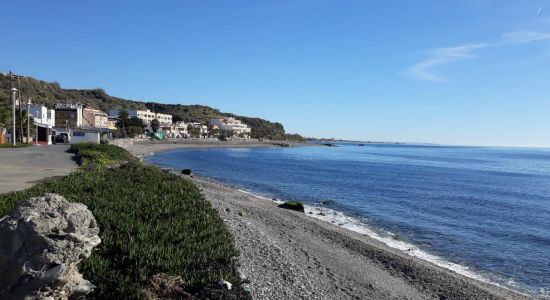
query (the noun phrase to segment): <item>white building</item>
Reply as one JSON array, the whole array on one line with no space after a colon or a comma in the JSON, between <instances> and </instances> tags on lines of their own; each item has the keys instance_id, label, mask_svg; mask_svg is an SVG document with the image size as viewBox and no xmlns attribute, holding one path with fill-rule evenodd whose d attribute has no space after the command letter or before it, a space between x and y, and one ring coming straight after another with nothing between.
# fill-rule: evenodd
<instances>
[{"instance_id":1,"label":"white building","mask_svg":"<svg viewBox=\"0 0 550 300\"><path fill-rule=\"evenodd\" d=\"M213 119L210 121L210 125L218 127L220 131L232 131L236 134L238 135L243 134L247 136L251 133L251 128L247 125L241 122L241 121L231 117L226 117L228 118L218 119Z\"/></svg>"},{"instance_id":2,"label":"white building","mask_svg":"<svg viewBox=\"0 0 550 300\"><path fill-rule=\"evenodd\" d=\"M72 131L71 138L71 144L73 144L85 142L89 142L100 143L101 133L97 130L96 130L74 129L76 130Z\"/></svg>"},{"instance_id":3,"label":"white building","mask_svg":"<svg viewBox=\"0 0 550 300\"><path fill-rule=\"evenodd\" d=\"M33 118L34 124L36 127L35 137L33 137L36 142L42 143L50 145L52 142L52 129L55 125L55 109L48 109L47 107L40 105L30 105L28 112L29 116Z\"/></svg>"},{"instance_id":4,"label":"white building","mask_svg":"<svg viewBox=\"0 0 550 300\"><path fill-rule=\"evenodd\" d=\"M129 109L131 110L126 110L130 118L131 117L137 117L143 120L145 124L149 125L152 120L156 119L162 124L172 124L172 115L152 112L149 110L143 110ZM109 117L118 117L120 110L118 109L110 109L109 112Z\"/></svg>"},{"instance_id":5,"label":"white building","mask_svg":"<svg viewBox=\"0 0 550 300\"><path fill-rule=\"evenodd\" d=\"M171 133L173 138L187 138L190 136L189 135L186 122L181 121L174 124L173 125L173 130Z\"/></svg>"},{"instance_id":6,"label":"white building","mask_svg":"<svg viewBox=\"0 0 550 300\"><path fill-rule=\"evenodd\" d=\"M208 130L208 126L202 124L198 122L189 122L191 123L186 123L188 128L187 128L190 137L207 138L209 133ZM191 127L191 131L189 131L190 129Z\"/></svg>"},{"instance_id":7,"label":"white building","mask_svg":"<svg viewBox=\"0 0 550 300\"><path fill-rule=\"evenodd\" d=\"M35 124L39 124L47 126L51 128L56 125L55 124L55 110L53 109L48 109L47 107L40 105L30 105L29 110L29 116L31 116L34 120Z\"/></svg>"}]
</instances>

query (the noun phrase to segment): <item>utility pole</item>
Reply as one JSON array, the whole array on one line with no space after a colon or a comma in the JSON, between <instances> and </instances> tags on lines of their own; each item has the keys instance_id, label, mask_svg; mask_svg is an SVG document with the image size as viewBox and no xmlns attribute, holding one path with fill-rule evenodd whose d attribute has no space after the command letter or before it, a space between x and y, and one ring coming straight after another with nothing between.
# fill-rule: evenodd
<instances>
[{"instance_id":1,"label":"utility pole","mask_svg":"<svg viewBox=\"0 0 550 300\"><path fill-rule=\"evenodd\" d=\"M27 139L26 141L28 145L30 142L30 111L31 99L28 95L27 98Z\"/></svg>"},{"instance_id":2,"label":"utility pole","mask_svg":"<svg viewBox=\"0 0 550 300\"><path fill-rule=\"evenodd\" d=\"M20 76L16 75L17 77L17 82L18 88L17 86L18 91L17 94L19 114L20 136L20 140L22 144L23 142L23 122L21 106L21 102L22 100L21 95L20 80Z\"/></svg>"},{"instance_id":3,"label":"utility pole","mask_svg":"<svg viewBox=\"0 0 550 300\"><path fill-rule=\"evenodd\" d=\"M16 137L16 99L17 89L15 88L11 88L12 108L12 115L13 125L12 132L13 130L12 137L13 144L15 147L17 138Z\"/></svg>"},{"instance_id":4,"label":"utility pole","mask_svg":"<svg viewBox=\"0 0 550 300\"><path fill-rule=\"evenodd\" d=\"M11 133L12 142L14 146L16 145L16 141L15 137L16 133L16 129L15 100L15 94L16 90L13 86L13 75L11 71L10 70L9 76L10 74L10 95L12 103L12 135Z\"/></svg>"}]
</instances>

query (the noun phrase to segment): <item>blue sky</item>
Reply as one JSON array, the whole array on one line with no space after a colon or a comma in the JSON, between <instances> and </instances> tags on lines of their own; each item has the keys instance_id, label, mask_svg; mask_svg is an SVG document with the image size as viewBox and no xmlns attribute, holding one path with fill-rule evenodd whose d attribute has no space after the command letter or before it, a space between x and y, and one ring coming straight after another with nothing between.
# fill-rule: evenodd
<instances>
[{"instance_id":1,"label":"blue sky","mask_svg":"<svg viewBox=\"0 0 550 300\"><path fill-rule=\"evenodd\" d=\"M103 88L113 96L168 103L203 104L238 114L265 118L283 123L288 131L310 136L353 139L454 144L526 146L550 147L550 2L546 0L493 0L401 1L291 0L99 1L32 1L23 0L2 2L2 19L4 24L10 24L11 32L4 30L2 46L0 50L0 71L12 70L18 73L58 82L66 88Z\"/></svg>"}]
</instances>

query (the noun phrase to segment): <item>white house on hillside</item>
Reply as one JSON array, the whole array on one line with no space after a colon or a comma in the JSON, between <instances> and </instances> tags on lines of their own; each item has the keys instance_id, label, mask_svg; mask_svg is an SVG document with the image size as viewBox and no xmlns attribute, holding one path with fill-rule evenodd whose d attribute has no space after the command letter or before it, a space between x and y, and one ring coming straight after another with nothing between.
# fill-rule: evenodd
<instances>
[{"instance_id":1,"label":"white house on hillside","mask_svg":"<svg viewBox=\"0 0 550 300\"><path fill-rule=\"evenodd\" d=\"M145 124L149 125L153 119L157 119L161 125L165 125L172 124L172 115L152 112L149 110L141 110L131 109L127 110L129 117L137 117L143 120ZM109 112L109 117L118 117L120 110L118 109L110 109Z\"/></svg>"},{"instance_id":2,"label":"white house on hillside","mask_svg":"<svg viewBox=\"0 0 550 300\"><path fill-rule=\"evenodd\" d=\"M218 127L220 131L232 131L236 133L237 134L243 134L248 136L251 132L251 128L247 125L241 122L241 121L231 117L227 117L229 118L217 119L213 119L210 121L210 125Z\"/></svg>"}]
</instances>

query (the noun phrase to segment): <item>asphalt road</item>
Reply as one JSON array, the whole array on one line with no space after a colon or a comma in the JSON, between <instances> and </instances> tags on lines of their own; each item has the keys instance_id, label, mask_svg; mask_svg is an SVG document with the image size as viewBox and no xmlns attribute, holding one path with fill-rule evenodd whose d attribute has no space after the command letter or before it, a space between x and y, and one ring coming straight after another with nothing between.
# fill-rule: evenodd
<instances>
[{"instance_id":1,"label":"asphalt road","mask_svg":"<svg viewBox=\"0 0 550 300\"><path fill-rule=\"evenodd\" d=\"M78 167L73 154L67 152L69 145L52 145L50 146L34 146L26 148L8 149L0 149L0 193L4 193L21 190L32 186L41 180L54 177L65 176Z\"/></svg>"}]
</instances>

